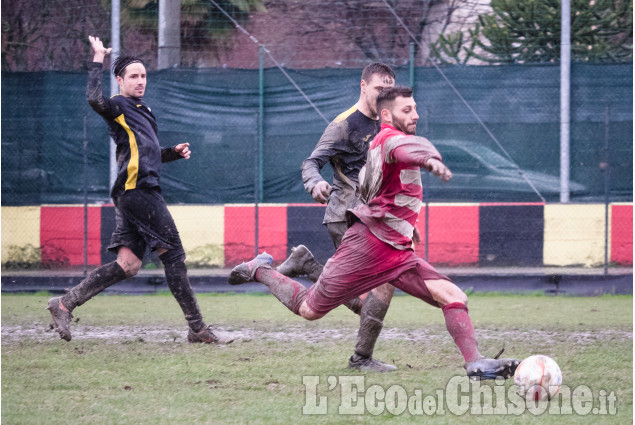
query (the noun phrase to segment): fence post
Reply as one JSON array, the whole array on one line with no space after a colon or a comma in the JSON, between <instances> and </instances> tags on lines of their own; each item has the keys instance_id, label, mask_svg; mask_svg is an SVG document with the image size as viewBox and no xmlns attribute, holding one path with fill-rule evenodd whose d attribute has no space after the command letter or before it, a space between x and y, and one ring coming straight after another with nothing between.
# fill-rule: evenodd
<instances>
[{"instance_id":1,"label":"fence post","mask_svg":"<svg viewBox=\"0 0 635 425\"><path fill-rule=\"evenodd\" d=\"M561 35L560 58L560 203L568 203L570 199L570 97L571 83L570 79L571 69L571 49L570 26L571 22L570 11L570 0L561 0Z\"/></svg>"},{"instance_id":2,"label":"fence post","mask_svg":"<svg viewBox=\"0 0 635 425\"><path fill-rule=\"evenodd\" d=\"M111 64L120 53L120 0L112 0L111 5L111 46L112 50L110 56ZM111 136L109 139L109 150L110 154L109 163L109 188L113 187L117 177L118 171L118 167L116 155L116 146ZM110 97L118 93L118 84L115 76L109 72L110 76Z\"/></svg>"},{"instance_id":3,"label":"fence post","mask_svg":"<svg viewBox=\"0 0 635 425\"><path fill-rule=\"evenodd\" d=\"M425 246L424 257L425 261L429 261L429 201L430 193L429 195L430 176L428 172L424 173L425 179L424 189L425 209L425 228L424 226L425 243L424 248ZM424 109L424 137L429 138L429 128L428 124L429 120L429 108Z\"/></svg>"},{"instance_id":4,"label":"fence post","mask_svg":"<svg viewBox=\"0 0 635 425\"><path fill-rule=\"evenodd\" d=\"M259 204L262 200L263 182L263 157L262 157L264 133L264 55L264 49L262 45L260 45L259 50L259 101L258 124L258 143L256 151L256 166L255 197L255 256L257 256L259 251Z\"/></svg>"},{"instance_id":5,"label":"fence post","mask_svg":"<svg viewBox=\"0 0 635 425\"><path fill-rule=\"evenodd\" d=\"M604 183L605 205L605 237L604 260L604 274L608 275L609 253L608 255L609 247L609 211L610 193L609 195L610 187L610 174L609 151L609 105L607 104L605 108L604 155L604 161L603 159L602 169L604 173Z\"/></svg>"},{"instance_id":6,"label":"fence post","mask_svg":"<svg viewBox=\"0 0 635 425\"><path fill-rule=\"evenodd\" d=\"M83 236L84 240L83 255L84 264L83 265L83 273L85 278L87 276L88 250L88 238L87 234L88 230L88 210L87 206L88 202L88 194L87 185L88 177L87 172L88 168L87 153L87 146L88 142L87 137L87 115L85 111L83 118L83 177L84 213L84 229Z\"/></svg>"},{"instance_id":7,"label":"fence post","mask_svg":"<svg viewBox=\"0 0 635 425\"><path fill-rule=\"evenodd\" d=\"M414 77L415 55L415 46L413 42L410 43L409 58L409 84L414 90Z\"/></svg>"}]
</instances>

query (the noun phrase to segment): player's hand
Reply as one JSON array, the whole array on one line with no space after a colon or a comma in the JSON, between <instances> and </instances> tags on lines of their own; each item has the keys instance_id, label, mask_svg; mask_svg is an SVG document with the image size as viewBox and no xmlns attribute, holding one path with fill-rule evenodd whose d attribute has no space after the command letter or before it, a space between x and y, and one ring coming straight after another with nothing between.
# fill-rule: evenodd
<instances>
[{"instance_id":1,"label":"player's hand","mask_svg":"<svg viewBox=\"0 0 635 425\"><path fill-rule=\"evenodd\" d=\"M413 231L413 235L412 239L415 244L419 244L421 241L421 237L417 227L416 228L416 224Z\"/></svg>"},{"instance_id":2,"label":"player's hand","mask_svg":"<svg viewBox=\"0 0 635 425\"><path fill-rule=\"evenodd\" d=\"M315 185L311 193L312 196L315 201L323 204L327 201L331 191L331 187L328 182L322 181Z\"/></svg>"},{"instance_id":3,"label":"player's hand","mask_svg":"<svg viewBox=\"0 0 635 425\"><path fill-rule=\"evenodd\" d=\"M189 159L191 155L191 152L189 148L189 143L181 143L183 144L179 144L174 147L175 152L176 152L186 159Z\"/></svg>"},{"instance_id":4,"label":"player's hand","mask_svg":"<svg viewBox=\"0 0 635 425\"><path fill-rule=\"evenodd\" d=\"M112 48L105 48L102 41L97 37L89 36L89 40L92 48L94 52L94 62L102 62L105 56L111 53Z\"/></svg>"},{"instance_id":5,"label":"player's hand","mask_svg":"<svg viewBox=\"0 0 635 425\"><path fill-rule=\"evenodd\" d=\"M438 177L445 182L449 181L452 177L452 173L448 167L440 161L434 158L430 158L426 163L426 167L429 172Z\"/></svg>"}]
</instances>

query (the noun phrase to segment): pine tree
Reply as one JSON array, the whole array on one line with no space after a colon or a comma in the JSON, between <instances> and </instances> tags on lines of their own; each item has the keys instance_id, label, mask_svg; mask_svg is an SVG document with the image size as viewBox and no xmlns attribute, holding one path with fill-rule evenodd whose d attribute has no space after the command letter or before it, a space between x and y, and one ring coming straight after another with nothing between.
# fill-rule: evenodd
<instances>
[{"instance_id":1,"label":"pine tree","mask_svg":"<svg viewBox=\"0 0 635 425\"><path fill-rule=\"evenodd\" d=\"M560 43L561 31L560 0L491 0L492 12L479 15L478 24L469 32L472 39L464 42L470 46L457 45L457 38L452 35L440 38L433 49L442 62L447 62L464 63L471 58L495 64L508 63L535 63L558 62L560 58ZM600 62L617 62L632 61L632 0L571 0L571 56L573 61Z\"/></svg>"}]
</instances>

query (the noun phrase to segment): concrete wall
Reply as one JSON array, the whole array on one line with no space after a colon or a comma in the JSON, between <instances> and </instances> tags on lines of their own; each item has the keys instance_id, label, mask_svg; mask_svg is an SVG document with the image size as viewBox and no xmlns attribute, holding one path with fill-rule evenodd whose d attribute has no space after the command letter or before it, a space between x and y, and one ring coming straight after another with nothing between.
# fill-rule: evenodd
<instances>
[{"instance_id":1,"label":"concrete wall","mask_svg":"<svg viewBox=\"0 0 635 425\"><path fill-rule=\"evenodd\" d=\"M633 203L609 204L607 224L604 204L483 203L479 204L432 204L422 208L418 226L425 241L415 246L416 253L425 258L426 251L430 264L447 266L600 266L604 264L605 234L608 230L608 256L610 264L633 265ZM65 268L84 265L84 207L80 205L2 207L2 266ZM252 258L255 252L255 209L253 204L227 204L223 205L174 205L169 207L179 230L190 265L196 267L228 267ZM316 204L260 204L258 211L258 251L266 250L280 263L295 245L306 244L322 263L333 254L334 249L322 221L324 207ZM107 249L114 226L114 207L110 205L92 205L87 208L87 264L93 267L110 261L115 257Z\"/></svg>"}]
</instances>

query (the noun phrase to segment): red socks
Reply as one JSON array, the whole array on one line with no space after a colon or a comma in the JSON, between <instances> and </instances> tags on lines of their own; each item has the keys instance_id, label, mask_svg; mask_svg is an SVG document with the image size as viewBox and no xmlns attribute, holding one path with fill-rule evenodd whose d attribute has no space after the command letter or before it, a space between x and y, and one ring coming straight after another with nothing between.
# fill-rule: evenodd
<instances>
[{"instance_id":1,"label":"red socks","mask_svg":"<svg viewBox=\"0 0 635 425\"><path fill-rule=\"evenodd\" d=\"M474 331L468 312L467 305L457 302L446 305L442 308L446 323L447 330L453 338L456 344L460 350L466 362L470 362L478 359L482 357L478 349Z\"/></svg>"},{"instance_id":2,"label":"red socks","mask_svg":"<svg viewBox=\"0 0 635 425\"><path fill-rule=\"evenodd\" d=\"M261 267L256 270L255 277L257 281L266 285L274 296L284 305L295 314L299 314L299 310L306 295L306 288L298 282L293 280L270 268Z\"/></svg>"}]
</instances>

